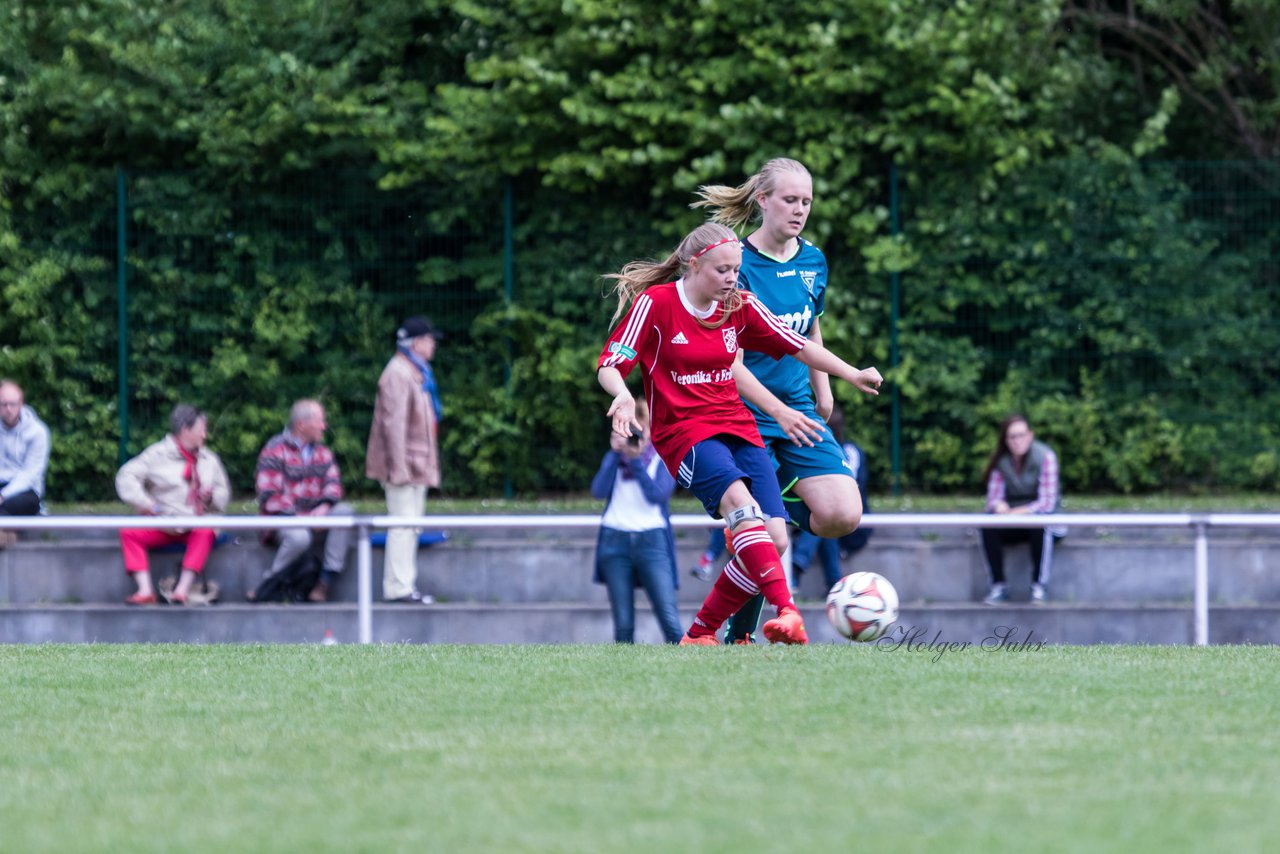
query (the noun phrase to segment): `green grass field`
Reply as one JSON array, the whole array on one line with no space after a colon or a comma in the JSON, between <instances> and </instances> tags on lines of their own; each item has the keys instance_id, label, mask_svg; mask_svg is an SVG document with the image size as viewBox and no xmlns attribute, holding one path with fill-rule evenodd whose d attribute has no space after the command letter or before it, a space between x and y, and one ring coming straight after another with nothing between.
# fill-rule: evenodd
<instances>
[{"instance_id":1,"label":"green grass field","mask_svg":"<svg viewBox=\"0 0 1280 854\"><path fill-rule=\"evenodd\" d=\"M0 646L0 851L1019 851L1269 851L1279 835L1280 717L1276 711L1276 647L1056 647L946 652L840 645L787 648L682 649L650 646Z\"/></svg>"}]
</instances>

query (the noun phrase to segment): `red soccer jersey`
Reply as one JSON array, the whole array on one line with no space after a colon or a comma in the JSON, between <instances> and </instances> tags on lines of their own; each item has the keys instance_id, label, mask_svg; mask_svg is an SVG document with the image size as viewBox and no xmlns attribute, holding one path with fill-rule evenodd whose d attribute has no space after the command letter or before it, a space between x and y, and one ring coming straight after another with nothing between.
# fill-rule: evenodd
<instances>
[{"instance_id":1,"label":"red soccer jersey","mask_svg":"<svg viewBox=\"0 0 1280 854\"><path fill-rule=\"evenodd\" d=\"M649 410L652 442L673 476L690 449L697 443L715 435L730 434L763 448L755 420L742 402L730 372L739 346L777 358L797 353L808 341L771 313L750 292L741 292L745 303L718 329L705 328L684 296L683 280L649 287L635 301L621 323L613 331L598 361L598 367L616 367L625 378L638 363L641 368ZM722 307L714 302L709 317L718 317Z\"/></svg>"}]
</instances>

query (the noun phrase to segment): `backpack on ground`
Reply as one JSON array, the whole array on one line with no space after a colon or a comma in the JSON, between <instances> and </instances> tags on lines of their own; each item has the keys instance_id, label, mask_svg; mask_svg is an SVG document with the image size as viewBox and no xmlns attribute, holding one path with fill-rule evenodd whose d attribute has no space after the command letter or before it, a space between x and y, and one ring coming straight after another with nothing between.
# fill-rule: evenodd
<instances>
[{"instance_id":1,"label":"backpack on ground","mask_svg":"<svg viewBox=\"0 0 1280 854\"><path fill-rule=\"evenodd\" d=\"M255 603L270 602L306 602L309 594L319 580L322 564L320 557L313 552L309 551L269 578L263 580L253 594L252 599Z\"/></svg>"}]
</instances>

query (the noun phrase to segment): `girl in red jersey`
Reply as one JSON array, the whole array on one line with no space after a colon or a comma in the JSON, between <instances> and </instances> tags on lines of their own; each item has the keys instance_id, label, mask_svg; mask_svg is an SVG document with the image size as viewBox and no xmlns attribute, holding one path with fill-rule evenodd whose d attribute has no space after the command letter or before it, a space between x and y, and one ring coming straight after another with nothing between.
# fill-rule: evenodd
<instances>
[{"instance_id":1,"label":"girl in red jersey","mask_svg":"<svg viewBox=\"0 0 1280 854\"><path fill-rule=\"evenodd\" d=\"M639 365L650 412L650 434L654 446L677 482L694 494L713 517L727 520L729 546L735 557L713 586L681 644L714 645L720 624L758 592L778 611L761 629L769 642L808 643L803 620L793 604L778 554L786 545L786 513L774 471L753 417L741 401L731 373L740 346L778 358L788 355L874 395L883 378L875 368L855 369L823 347L791 330L749 293L736 288L743 253L737 235L727 227L710 221L691 232L671 255L661 262L634 261L612 276L619 298L618 316L630 300L634 301L612 333L598 361L598 381L614 398L608 410L614 431L625 437L640 429L625 377Z\"/></svg>"}]
</instances>

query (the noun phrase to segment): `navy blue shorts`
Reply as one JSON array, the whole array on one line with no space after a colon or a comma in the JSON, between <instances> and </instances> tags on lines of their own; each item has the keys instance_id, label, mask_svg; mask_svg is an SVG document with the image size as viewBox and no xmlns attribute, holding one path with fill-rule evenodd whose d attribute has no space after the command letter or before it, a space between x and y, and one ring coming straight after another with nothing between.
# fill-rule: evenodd
<instances>
[{"instance_id":1,"label":"navy blue shorts","mask_svg":"<svg viewBox=\"0 0 1280 854\"><path fill-rule=\"evenodd\" d=\"M782 499L773 462L765 450L737 437L727 435L714 437L699 442L690 450L678 468L677 483L697 497L712 518L721 518L720 503L729 486L736 480L743 480L764 514L769 517L788 518Z\"/></svg>"}]
</instances>

